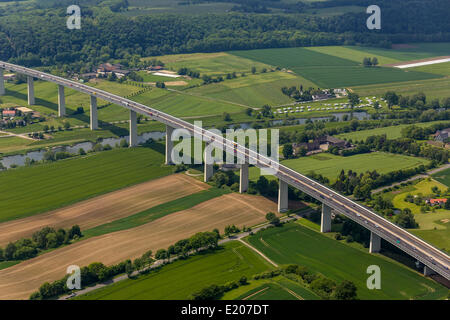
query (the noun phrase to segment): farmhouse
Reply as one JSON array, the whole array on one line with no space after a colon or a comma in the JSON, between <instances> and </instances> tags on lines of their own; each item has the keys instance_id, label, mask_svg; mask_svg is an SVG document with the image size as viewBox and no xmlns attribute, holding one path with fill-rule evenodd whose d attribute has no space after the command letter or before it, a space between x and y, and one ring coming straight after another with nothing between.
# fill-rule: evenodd
<instances>
[{"instance_id":1,"label":"farmhouse","mask_svg":"<svg viewBox=\"0 0 450 320\"><path fill-rule=\"evenodd\" d=\"M6 109L2 111L2 117L5 118L11 118L16 116L16 110L12 108L8 109Z\"/></svg>"},{"instance_id":2,"label":"farmhouse","mask_svg":"<svg viewBox=\"0 0 450 320\"><path fill-rule=\"evenodd\" d=\"M435 141L438 141L443 142L447 139L449 138L450 128L449 128L438 131L437 131L434 136Z\"/></svg>"},{"instance_id":3,"label":"farmhouse","mask_svg":"<svg viewBox=\"0 0 450 320\"><path fill-rule=\"evenodd\" d=\"M120 78L129 74L131 72L129 71L124 69L124 66L120 64L103 63L105 64L100 64L97 69L97 76L102 76L109 75L113 73L119 78Z\"/></svg>"},{"instance_id":4,"label":"farmhouse","mask_svg":"<svg viewBox=\"0 0 450 320\"><path fill-rule=\"evenodd\" d=\"M306 148L307 152L320 151L328 151L329 147L334 146L340 148L347 148L352 146L349 142L330 136L323 136L313 141L301 143L296 143L292 144L293 149L295 154L299 154L298 153L301 148Z\"/></svg>"},{"instance_id":5,"label":"farmhouse","mask_svg":"<svg viewBox=\"0 0 450 320\"><path fill-rule=\"evenodd\" d=\"M446 203L447 201L446 197L441 199L428 199L427 198L426 203L433 206L436 205L442 205Z\"/></svg>"}]
</instances>

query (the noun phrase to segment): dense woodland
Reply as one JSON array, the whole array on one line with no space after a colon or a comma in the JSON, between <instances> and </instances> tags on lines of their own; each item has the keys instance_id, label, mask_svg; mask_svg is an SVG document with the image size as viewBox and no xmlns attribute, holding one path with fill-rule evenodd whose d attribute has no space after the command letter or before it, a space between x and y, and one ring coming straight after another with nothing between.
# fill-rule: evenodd
<instances>
[{"instance_id":1,"label":"dense woodland","mask_svg":"<svg viewBox=\"0 0 450 320\"><path fill-rule=\"evenodd\" d=\"M260 1L260 6L270 2L270 7L284 9L271 14L248 13L236 10L227 13L195 15L158 14L135 16L125 15L129 5L127 0L72 0L68 1L43 0L35 4L17 2L13 5L0 7L0 59L28 66L57 65L79 71L89 71L95 64L111 59L130 59L133 55L150 56L175 53L206 52L275 47L357 44L389 47L391 43L418 41L450 41L450 22L448 18L450 3L446 0L430 0L426 2L414 0L379 1L383 7L383 25L381 30L370 31L366 27L367 13L363 12L331 16L324 16L302 13L305 6L326 7L352 4L367 5L366 1L335 0L308 4L287 4L282 1ZM81 5L82 19L82 30L70 30L66 28L66 7L73 3ZM226 0L239 6L251 5L254 1Z\"/></svg>"}]
</instances>

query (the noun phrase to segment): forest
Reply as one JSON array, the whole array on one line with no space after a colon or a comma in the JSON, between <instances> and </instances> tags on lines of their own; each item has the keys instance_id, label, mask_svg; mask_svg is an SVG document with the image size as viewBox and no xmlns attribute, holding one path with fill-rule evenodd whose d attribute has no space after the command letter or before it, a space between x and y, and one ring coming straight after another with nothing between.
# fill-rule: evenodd
<instances>
[{"instance_id":1,"label":"forest","mask_svg":"<svg viewBox=\"0 0 450 320\"><path fill-rule=\"evenodd\" d=\"M70 69L78 71L89 71L95 64L112 59L128 59L132 56L153 56L167 54L202 52L212 52L247 49L300 46L337 45L357 45L390 47L391 43L422 41L450 41L450 23L447 16L450 8L450 3L446 0L429 0L426 4L421 1L410 0L392 1L380 1L383 6L382 14L383 26L381 30L367 30L366 25L367 16L366 12L327 16L297 13L283 13L263 14L232 11L226 13L185 15L177 14L160 14L129 16L125 14L129 5L127 0L110 0L106 1L90 0L66 1L42 0L37 3L17 2L13 5L0 7L0 59L32 67L56 65L60 67L70 65ZM75 3L81 5L82 25L81 30L70 30L66 28L66 6ZM355 1L334 0L308 4L308 6L324 7L359 3L364 5L367 0ZM283 1L261 1L272 6L287 6ZM254 1L230 1L237 4L250 4Z\"/></svg>"}]
</instances>

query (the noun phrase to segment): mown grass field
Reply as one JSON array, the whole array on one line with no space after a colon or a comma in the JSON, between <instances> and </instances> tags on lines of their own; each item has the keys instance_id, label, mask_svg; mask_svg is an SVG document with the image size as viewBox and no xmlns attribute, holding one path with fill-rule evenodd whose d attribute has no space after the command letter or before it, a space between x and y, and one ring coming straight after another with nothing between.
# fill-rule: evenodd
<instances>
[{"instance_id":1,"label":"mown grass field","mask_svg":"<svg viewBox=\"0 0 450 320\"><path fill-rule=\"evenodd\" d=\"M187 90L188 93L209 97L222 100L235 102L253 107L260 107L266 104L273 106L278 105L292 103L293 100L281 92L281 88L295 86L299 88L302 84L304 88L317 87L317 85L304 78L288 73L279 71L252 75L248 74L244 77L239 76L239 78L225 81L221 83L203 86Z\"/></svg>"},{"instance_id":2,"label":"mown grass field","mask_svg":"<svg viewBox=\"0 0 450 320\"><path fill-rule=\"evenodd\" d=\"M399 264L381 256L367 253L322 235L317 232L296 223L290 223L282 227L269 229L250 237L248 241L275 262L281 264L293 263L305 266L313 271L321 273L335 281L350 280L358 287L358 298L363 299L437 299L445 297L448 292L446 288ZM381 290L369 290L366 285L368 275L366 271L369 265L378 265L381 270Z\"/></svg>"},{"instance_id":3,"label":"mown grass field","mask_svg":"<svg viewBox=\"0 0 450 320\"><path fill-rule=\"evenodd\" d=\"M205 53L183 54L160 56L155 58L164 62L167 68L176 71L184 67L201 73L202 76L204 74L217 76L218 75L225 75L232 72L243 73L241 72L250 73L253 66L256 67L259 73L263 68L267 68L271 67L267 64L237 56L223 52L218 53Z\"/></svg>"},{"instance_id":4,"label":"mown grass field","mask_svg":"<svg viewBox=\"0 0 450 320\"><path fill-rule=\"evenodd\" d=\"M365 140L368 136L381 135L385 134L388 139L395 139L401 137L401 130L411 125L398 125L396 126L384 127L366 130L356 131L337 135L337 137L345 139L351 139L355 141ZM450 123L450 121L432 121L434 122L416 123L413 125L420 127L430 127L434 124L441 123Z\"/></svg>"},{"instance_id":5,"label":"mown grass field","mask_svg":"<svg viewBox=\"0 0 450 320\"><path fill-rule=\"evenodd\" d=\"M337 156L327 153L323 153L307 157L282 161L282 164L287 166L303 174L307 174L312 171L325 176L331 181L335 180L342 169L346 171L351 170L362 173L375 170L379 173L385 173L396 170L412 168L422 164L426 165L429 161L424 159L400 155L390 154L378 152L372 152L374 153L362 154L346 157Z\"/></svg>"},{"instance_id":6,"label":"mown grass field","mask_svg":"<svg viewBox=\"0 0 450 320\"><path fill-rule=\"evenodd\" d=\"M206 97L197 96L160 89L154 89L132 98L135 101L139 102L175 116L183 117L196 116L217 115L221 115L225 112L231 113L245 111L244 106L241 106L223 101L218 101L214 99Z\"/></svg>"},{"instance_id":7,"label":"mown grass field","mask_svg":"<svg viewBox=\"0 0 450 320\"><path fill-rule=\"evenodd\" d=\"M399 69L378 67L374 68L365 68L361 66L361 62L357 62L349 59L331 55L331 51L327 54L305 48L285 48L281 49L267 49L244 51L235 51L231 54L269 64L288 68L300 75L312 81L322 87L331 88L335 88L349 86L373 84L414 80L433 79L441 76L432 74L410 71L406 72ZM340 56L345 56L349 54L340 52Z\"/></svg>"},{"instance_id":8,"label":"mown grass field","mask_svg":"<svg viewBox=\"0 0 450 320\"><path fill-rule=\"evenodd\" d=\"M118 149L56 162L28 167L20 167L16 169L0 172L0 222L27 216L55 209L81 200L152 179L164 176L172 173L172 168L163 166L164 158L162 151L163 146L155 143L156 150L143 147L128 149Z\"/></svg>"},{"instance_id":9,"label":"mown grass field","mask_svg":"<svg viewBox=\"0 0 450 320\"><path fill-rule=\"evenodd\" d=\"M234 281L238 280L243 276L249 278L253 275L273 268L270 264L246 246L238 242L233 241L225 244L223 249L213 252L200 254L189 258L185 260L180 260L166 266L161 269L139 277L135 280L125 280L79 297L76 299L97 300L159 300L182 299L189 299L191 294L205 287L213 284L222 285L229 281Z\"/></svg>"}]
</instances>

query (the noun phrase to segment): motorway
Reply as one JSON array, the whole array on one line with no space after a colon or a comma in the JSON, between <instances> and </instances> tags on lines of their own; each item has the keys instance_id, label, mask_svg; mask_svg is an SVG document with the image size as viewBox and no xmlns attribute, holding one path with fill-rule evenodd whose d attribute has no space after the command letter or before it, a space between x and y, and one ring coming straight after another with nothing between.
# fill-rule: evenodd
<instances>
[{"instance_id":1,"label":"motorway","mask_svg":"<svg viewBox=\"0 0 450 320\"><path fill-rule=\"evenodd\" d=\"M262 169L272 169L276 177L327 205L339 213L348 217L410 255L450 281L450 256L377 214L370 209L359 204L307 177L281 164L277 161L269 158L223 137L223 136L195 126L187 122L152 108L125 98L76 82L42 72L0 61L0 68L27 75L38 79L52 82L96 97L144 115L171 127L184 129L193 135L201 136L204 141L218 148L235 154L239 160L249 162Z\"/></svg>"}]
</instances>

